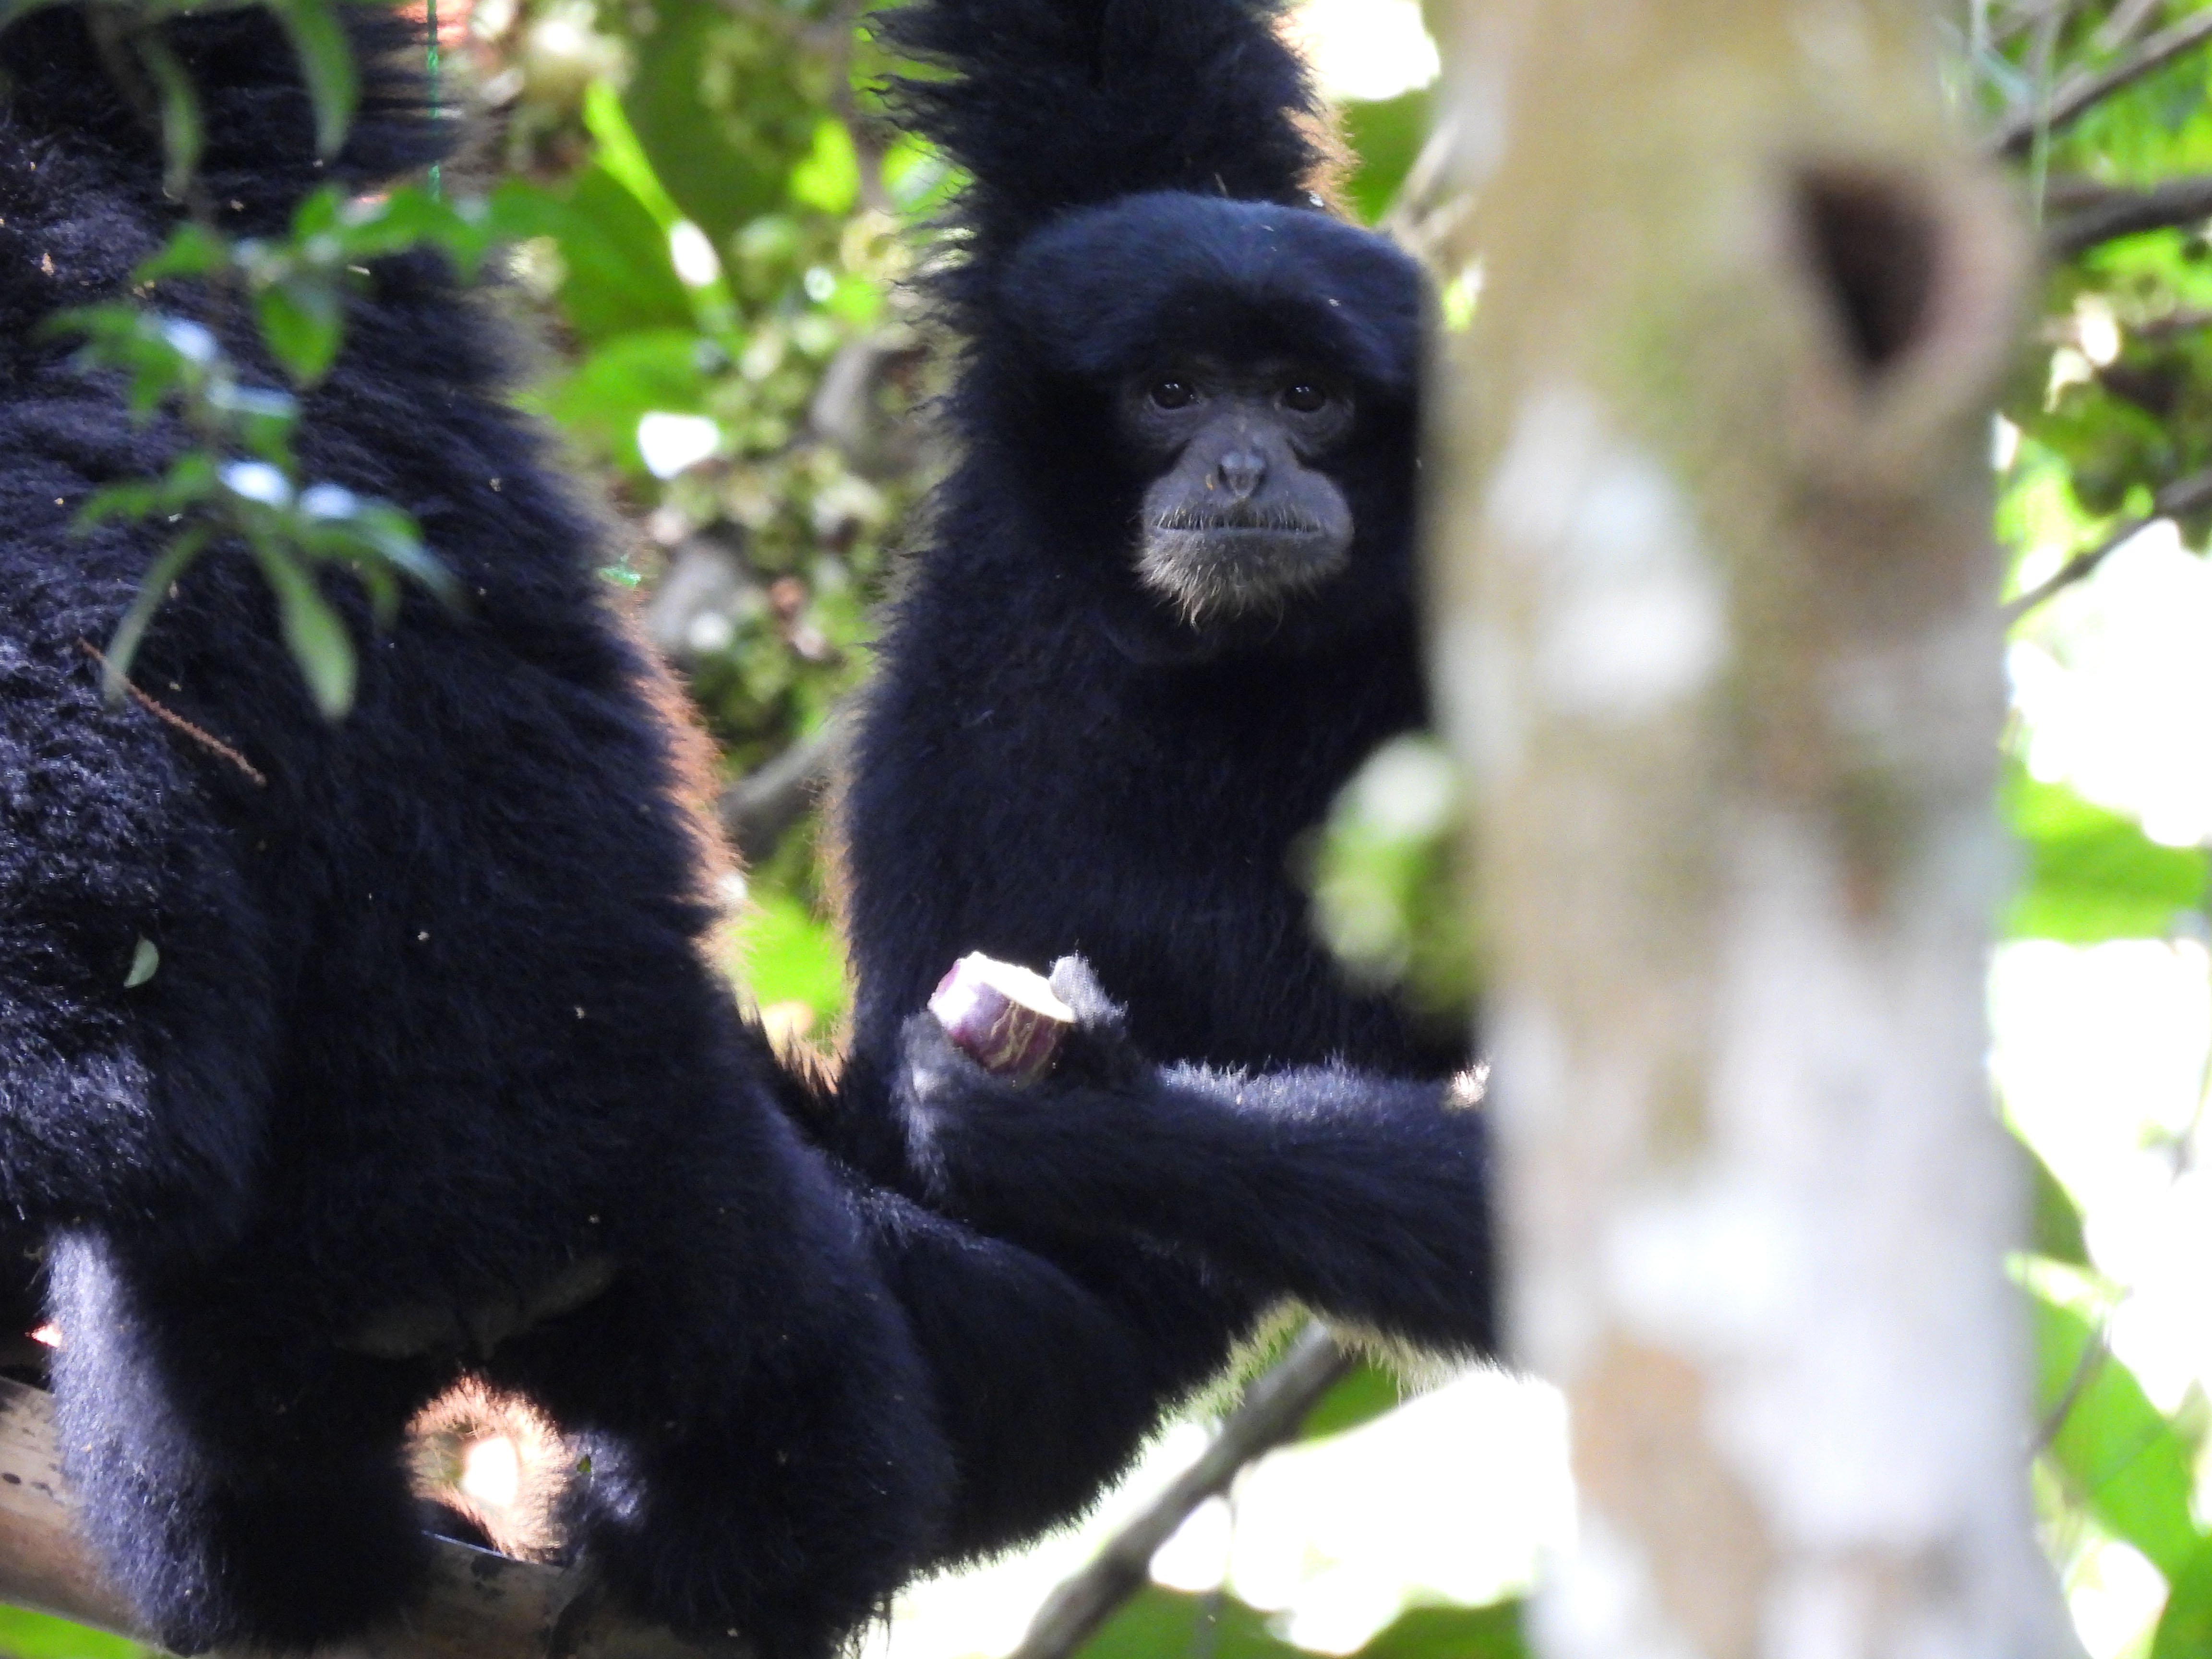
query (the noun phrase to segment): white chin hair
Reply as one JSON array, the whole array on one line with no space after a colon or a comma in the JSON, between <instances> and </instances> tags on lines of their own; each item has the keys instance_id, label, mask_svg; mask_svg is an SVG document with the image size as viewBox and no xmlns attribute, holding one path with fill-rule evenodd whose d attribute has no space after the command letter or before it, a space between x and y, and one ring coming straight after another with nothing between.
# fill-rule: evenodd
<instances>
[{"instance_id":1,"label":"white chin hair","mask_svg":"<svg viewBox=\"0 0 2212 1659\"><path fill-rule=\"evenodd\" d=\"M1147 538L1137 563L1141 585L1174 605L1186 624L1196 627L1249 615L1279 616L1292 598L1337 573L1346 561L1340 548L1319 557L1297 551L1286 553L1279 546L1224 551L1218 539L1196 532L1156 528Z\"/></svg>"}]
</instances>

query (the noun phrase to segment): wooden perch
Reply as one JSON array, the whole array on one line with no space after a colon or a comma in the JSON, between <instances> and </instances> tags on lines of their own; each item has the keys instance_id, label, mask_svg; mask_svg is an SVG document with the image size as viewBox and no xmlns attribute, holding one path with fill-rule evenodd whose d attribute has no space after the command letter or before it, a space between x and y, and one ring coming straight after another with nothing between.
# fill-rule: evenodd
<instances>
[{"instance_id":1,"label":"wooden perch","mask_svg":"<svg viewBox=\"0 0 2212 1659\"><path fill-rule=\"evenodd\" d=\"M345 1659L728 1659L744 1651L732 1644L702 1648L664 1630L623 1620L607 1608L586 1573L526 1563L439 1539L427 1594L396 1626L344 1646ZM63 1482L51 1396L38 1389L0 1378L0 1599L141 1640L149 1640L125 1601L106 1583L75 1528L76 1498Z\"/></svg>"}]
</instances>

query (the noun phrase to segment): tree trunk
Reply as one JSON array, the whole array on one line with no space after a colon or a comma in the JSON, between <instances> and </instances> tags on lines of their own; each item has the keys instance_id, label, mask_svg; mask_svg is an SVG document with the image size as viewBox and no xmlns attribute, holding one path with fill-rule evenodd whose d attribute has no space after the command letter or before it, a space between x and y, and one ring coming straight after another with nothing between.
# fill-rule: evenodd
<instances>
[{"instance_id":1,"label":"tree trunk","mask_svg":"<svg viewBox=\"0 0 2212 1659\"><path fill-rule=\"evenodd\" d=\"M1996 194L1942 117L1928 15L1904 0L1456 0L1447 46L1462 164L1476 203L1447 249L1464 285L1480 249L1480 312L1472 333L1446 333L1432 504L1439 702L1473 780L1516 1357L1566 1389L1574 1421L1581 1544L1540 1595L1532 1629L1547 1659L2040 1659L2076 1650L2029 1528L2023 1323L2002 1262L2021 1233L2023 1188L1984 1079L1986 928L2006 868L1991 803L2002 696L1998 568L1989 533L1989 398L2014 332L2021 243Z\"/></svg>"}]
</instances>

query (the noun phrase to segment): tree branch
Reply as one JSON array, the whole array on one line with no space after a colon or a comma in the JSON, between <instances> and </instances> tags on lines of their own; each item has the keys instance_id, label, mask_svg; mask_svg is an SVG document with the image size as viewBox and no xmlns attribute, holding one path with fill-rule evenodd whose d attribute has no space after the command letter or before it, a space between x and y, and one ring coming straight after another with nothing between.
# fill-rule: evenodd
<instances>
[{"instance_id":1,"label":"tree branch","mask_svg":"<svg viewBox=\"0 0 2212 1659\"><path fill-rule=\"evenodd\" d=\"M2055 90L2047 103L2020 112L1999 125L1986 141L1990 154L2015 156L2027 153L2039 132L2055 132L2075 121L2098 103L2212 38L2212 11L2200 11L2148 38L2135 51L2103 70L2074 76Z\"/></svg>"},{"instance_id":2,"label":"tree branch","mask_svg":"<svg viewBox=\"0 0 2212 1659\"><path fill-rule=\"evenodd\" d=\"M719 820L748 868L757 866L772 854L782 839L811 807L831 771L842 747L848 721L843 710L834 710L814 733L725 789L715 805Z\"/></svg>"},{"instance_id":3,"label":"tree branch","mask_svg":"<svg viewBox=\"0 0 2212 1659\"><path fill-rule=\"evenodd\" d=\"M2003 606L2002 615L2008 629L2063 590L2088 577L2117 549L2159 520L2177 517L2212 507L2212 469L2207 469L2166 486L2155 495L2151 512L2126 524L2089 549L2073 556L2051 576Z\"/></svg>"},{"instance_id":4,"label":"tree branch","mask_svg":"<svg viewBox=\"0 0 2212 1659\"><path fill-rule=\"evenodd\" d=\"M2043 242L2047 257L2055 261L2071 258L2092 247L2122 236L2200 222L2212 216L2212 175L2170 179L2148 190L2101 190L2084 205L2047 225Z\"/></svg>"},{"instance_id":5,"label":"tree branch","mask_svg":"<svg viewBox=\"0 0 2212 1659\"><path fill-rule=\"evenodd\" d=\"M1012 1659L1067 1659L1148 1579L1151 1559L1202 1502L1222 1492L1245 1466L1294 1436L1310 1412L1355 1363L1324 1329L1313 1325L1302 1334L1286 1358L1249 1386L1240 1405L1198 1460L1114 1535L1093 1560L1056 1589L1040 1610Z\"/></svg>"},{"instance_id":6,"label":"tree branch","mask_svg":"<svg viewBox=\"0 0 2212 1659\"><path fill-rule=\"evenodd\" d=\"M612 1614L585 1571L535 1565L440 1539L427 1594L398 1624L347 1645L348 1659L730 1659L746 1651L732 1644L709 1650ZM0 1378L0 1599L141 1640L149 1639L126 1602L107 1584L75 1528L76 1500L63 1481L50 1395L26 1385Z\"/></svg>"}]
</instances>

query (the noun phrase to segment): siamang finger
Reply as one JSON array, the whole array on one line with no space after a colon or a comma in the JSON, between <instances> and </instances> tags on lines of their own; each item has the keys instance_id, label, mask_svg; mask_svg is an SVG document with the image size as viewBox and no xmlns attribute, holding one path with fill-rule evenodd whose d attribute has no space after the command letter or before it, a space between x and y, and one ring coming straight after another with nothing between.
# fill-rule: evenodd
<instances>
[{"instance_id":1,"label":"siamang finger","mask_svg":"<svg viewBox=\"0 0 2212 1659\"><path fill-rule=\"evenodd\" d=\"M1087 1030L1107 1028L1118 1035L1125 1024L1125 1008L1109 999L1085 958L1071 953L1054 962L1048 979L1052 990L1075 1014L1079 1027Z\"/></svg>"}]
</instances>

